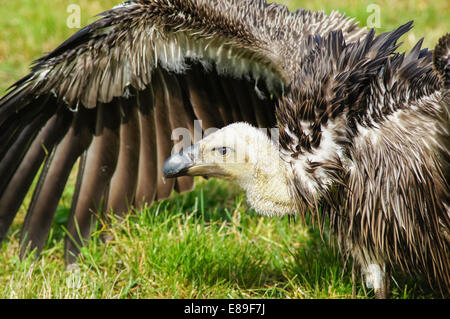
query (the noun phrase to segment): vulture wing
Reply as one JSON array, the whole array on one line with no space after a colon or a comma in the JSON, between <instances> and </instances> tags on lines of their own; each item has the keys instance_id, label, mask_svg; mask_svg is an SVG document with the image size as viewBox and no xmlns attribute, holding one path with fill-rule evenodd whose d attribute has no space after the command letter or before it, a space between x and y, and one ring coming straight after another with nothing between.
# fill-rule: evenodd
<instances>
[{"instance_id":1,"label":"vulture wing","mask_svg":"<svg viewBox=\"0 0 450 319\"><path fill-rule=\"evenodd\" d=\"M323 199L322 211L330 215L329 223L344 251L348 249L365 268L370 262L389 263L407 272L421 269L433 283L448 290L450 274L448 233L450 228L449 201L449 120L448 111L450 99L448 87L450 36L443 36L433 53L421 47L422 39L407 53L396 53L398 39L412 28L412 21L394 30L378 35L372 30L360 41L348 44L340 31L332 32L326 37L307 37L304 47L311 47L310 54L304 59L299 77L305 85L293 87L276 109L280 127L280 142L294 171L293 183L299 200L313 212L317 210L318 198ZM315 214L322 229L326 224L319 214Z\"/></svg>"},{"instance_id":2,"label":"vulture wing","mask_svg":"<svg viewBox=\"0 0 450 319\"><path fill-rule=\"evenodd\" d=\"M27 248L41 250L50 229L55 211L72 169L79 159L78 174L67 227L69 234L66 243L66 257L71 263L84 241L89 235L95 218L94 211L125 213L130 205L140 205L167 198L174 188L179 192L191 190L193 179L185 177L163 182L161 169L165 159L170 156L174 143L171 135L173 128L184 127L193 135L195 120L201 120L203 129L214 127L219 128L236 121L245 121L261 127L275 126L274 104L292 80L301 60L300 39L309 34L324 34L339 28L350 43L366 34L349 19L335 12L328 16L303 10L292 13L286 7L257 1L151 0L136 0L127 2L101 14L99 20L77 32L52 52L36 61L28 75L16 83L0 101L0 241L4 238L35 177L39 176L22 230L22 256Z\"/></svg>"}]
</instances>

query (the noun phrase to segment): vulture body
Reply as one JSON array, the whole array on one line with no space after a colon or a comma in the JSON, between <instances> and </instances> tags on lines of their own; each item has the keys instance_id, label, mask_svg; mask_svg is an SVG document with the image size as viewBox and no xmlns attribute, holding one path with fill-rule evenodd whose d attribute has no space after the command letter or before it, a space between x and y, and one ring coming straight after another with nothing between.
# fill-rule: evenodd
<instances>
[{"instance_id":1,"label":"vulture body","mask_svg":"<svg viewBox=\"0 0 450 319\"><path fill-rule=\"evenodd\" d=\"M194 174L232 179L245 189L250 203L259 212L274 215L311 213L321 226L326 213L343 252L352 254L379 296L386 296L385 273L391 267L426 275L445 295L450 286L449 245L449 63L450 41L448 35L439 42L434 55L419 44L407 55L395 53L398 38L410 29L411 23L374 38L374 32L359 28L352 20L336 12L329 14L300 10L291 13L286 7L261 1L151 0L133 0L102 13L100 19L76 33L52 52L35 62L29 75L14 84L0 102L0 241L4 237L34 179L38 179L22 230L22 255L29 249L41 251L51 226L53 217L71 170L78 161L78 175L67 228L66 260L72 264L91 231L97 214L125 214L132 205L139 207L168 197L174 189L180 193L192 189ZM193 137L195 120L201 121L202 129L223 128L172 157L177 139L171 135L175 128L185 127ZM227 164L227 154L236 151L224 136L245 138L240 146L261 145L267 157L253 158L251 153L231 169ZM254 127L280 129L278 147Z\"/></svg>"}]
</instances>

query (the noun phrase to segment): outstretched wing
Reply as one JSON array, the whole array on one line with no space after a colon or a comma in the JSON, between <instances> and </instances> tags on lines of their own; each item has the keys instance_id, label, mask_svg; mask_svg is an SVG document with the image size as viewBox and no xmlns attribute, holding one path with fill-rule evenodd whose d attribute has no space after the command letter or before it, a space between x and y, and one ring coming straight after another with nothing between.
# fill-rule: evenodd
<instances>
[{"instance_id":1,"label":"outstretched wing","mask_svg":"<svg viewBox=\"0 0 450 319\"><path fill-rule=\"evenodd\" d=\"M201 120L203 128L220 127L236 121L245 121L261 127L275 126L274 106L278 98L288 86L301 61L300 38L312 33L326 34L337 27L350 42L364 35L365 31L357 28L352 21L336 13L329 15L301 10L293 14L284 7L257 1L154 0L129 1L102 14L100 19L76 33L52 52L35 62L30 74L18 81L0 101L0 241L4 237L35 177L39 177L26 217L22 232L23 247L41 250L50 229L55 211L71 171L79 158L78 175L67 228L71 239L66 242L66 257L73 262L77 249L89 235L94 217L93 211L125 213L130 205L140 205L167 198L174 188L179 192L191 190L193 182L190 177L163 182L161 168L165 159L170 156L174 144L171 135L173 129L183 127L194 133L194 120Z\"/></svg>"}]
</instances>

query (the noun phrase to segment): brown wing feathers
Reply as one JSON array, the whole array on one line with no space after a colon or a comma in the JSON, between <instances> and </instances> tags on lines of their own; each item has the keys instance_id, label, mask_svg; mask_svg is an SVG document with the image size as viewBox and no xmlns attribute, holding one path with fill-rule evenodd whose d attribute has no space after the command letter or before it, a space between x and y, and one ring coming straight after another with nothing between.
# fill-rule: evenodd
<instances>
[{"instance_id":1,"label":"brown wing feathers","mask_svg":"<svg viewBox=\"0 0 450 319\"><path fill-rule=\"evenodd\" d=\"M136 93L137 97L137 104L139 119L139 124L141 136L140 139L139 170L135 201L136 199L136 206L140 208L144 206L145 203L152 203L155 197L156 192L157 170L157 146L156 131L155 110L154 106L155 100L153 89L151 86L146 89Z\"/></svg>"},{"instance_id":2,"label":"brown wing feathers","mask_svg":"<svg viewBox=\"0 0 450 319\"><path fill-rule=\"evenodd\" d=\"M16 170L10 168L10 174L14 176L10 180L7 176L2 174L2 182L6 182L7 187L2 188L0 199L0 241L4 238L9 227L18 210L42 163L49 152L51 152L54 146L62 137L68 129L71 120L74 115L66 109L61 108L45 125L34 140ZM0 161L3 165L4 160Z\"/></svg>"},{"instance_id":3,"label":"brown wing feathers","mask_svg":"<svg viewBox=\"0 0 450 319\"><path fill-rule=\"evenodd\" d=\"M140 137L139 116L137 106L137 100L134 94L128 99L121 99L120 109L121 113L120 138L120 148L117 167L110 184L109 192L106 209L107 212L114 211L117 215L122 215L129 211L135 197L137 185L140 150Z\"/></svg>"},{"instance_id":4,"label":"brown wing feathers","mask_svg":"<svg viewBox=\"0 0 450 319\"><path fill-rule=\"evenodd\" d=\"M86 156L86 162L83 166L83 174L78 176L82 180L77 182L78 189L74 190L78 195L77 200L72 202L71 212L69 218L67 228L71 238L66 245L68 251L75 253L82 244L81 240L88 237L97 213L101 213L104 208L104 197L107 192L110 180L116 168L120 149L120 124L121 118L119 101L115 101L109 105L99 104L96 110L95 134ZM67 255L70 261L71 256Z\"/></svg>"},{"instance_id":5,"label":"brown wing feathers","mask_svg":"<svg viewBox=\"0 0 450 319\"><path fill-rule=\"evenodd\" d=\"M195 116L202 121L202 127L207 128L214 127L219 128L224 126L224 120L221 116L220 111L218 112L215 108L211 108L212 103L214 102L213 97L211 97L208 82L210 80L201 69L201 66L197 65L188 72L186 74L186 79L184 82L186 85L186 89L188 93L188 97L193 109Z\"/></svg>"},{"instance_id":6,"label":"brown wing feathers","mask_svg":"<svg viewBox=\"0 0 450 319\"><path fill-rule=\"evenodd\" d=\"M28 246L32 249L37 248L39 252L42 248L51 226L53 220L53 216L72 168L78 158L89 145L92 139L92 131L89 123L90 111L82 109L74 116L72 124L67 133L60 142L57 147L53 148L45 163L36 188L34 192L30 206L27 213L22 231L22 247L21 254L23 254Z\"/></svg>"},{"instance_id":7,"label":"brown wing feathers","mask_svg":"<svg viewBox=\"0 0 450 319\"><path fill-rule=\"evenodd\" d=\"M224 80L224 89L228 96L230 97L231 103L235 105L240 109L242 117L246 122L251 123L257 123L256 118L251 102L250 97L250 93L247 89L248 83L244 80L233 80L228 78Z\"/></svg>"}]
</instances>

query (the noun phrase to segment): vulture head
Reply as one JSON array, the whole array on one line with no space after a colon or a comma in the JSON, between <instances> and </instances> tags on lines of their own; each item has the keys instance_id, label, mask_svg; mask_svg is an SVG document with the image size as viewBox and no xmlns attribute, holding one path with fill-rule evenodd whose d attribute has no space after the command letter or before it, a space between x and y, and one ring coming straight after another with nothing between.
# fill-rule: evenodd
<instances>
[{"instance_id":1,"label":"vulture head","mask_svg":"<svg viewBox=\"0 0 450 319\"><path fill-rule=\"evenodd\" d=\"M270 139L265 131L243 122L239 122L227 126L210 134L202 140L183 151L168 158L163 167L164 176L171 178L185 175L190 176L218 177L235 182L245 191L249 202L258 212L267 215L282 215L294 212L288 186L287 171L288 167L281 159L279 154L278 143Z\"/></svg>"}]
</instances>

